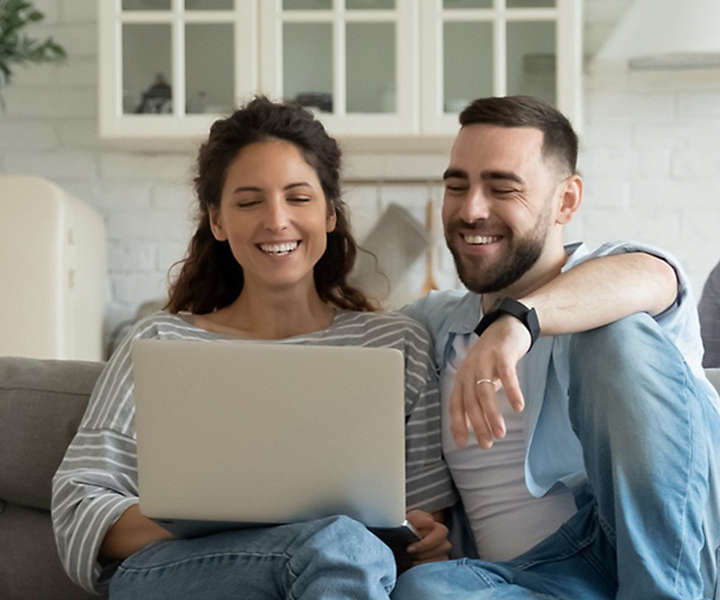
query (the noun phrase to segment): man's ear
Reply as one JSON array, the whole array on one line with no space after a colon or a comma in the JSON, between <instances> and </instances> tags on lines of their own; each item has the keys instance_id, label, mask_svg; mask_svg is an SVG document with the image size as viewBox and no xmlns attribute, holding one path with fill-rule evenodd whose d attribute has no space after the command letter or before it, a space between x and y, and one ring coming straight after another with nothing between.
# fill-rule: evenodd
<instances>
[{"instance_id":1,"label":"man's ear","mask_svg":"<svg viewBox=\"0 0 720 600\"><path fill-rule=\"evenodd\" d=\"M221 242L227 240L227 236L220 222L219 217L219 210L215 207L209 207L209 222L212 233L216 240Z\"/></svg>"},{"instance_id":2,"label":"man's ear","mask_svg":"<svg viewBox=\"0 0 720 600\"><path fill-rule=\"evenodd\" d=\"M326 229L327 233L331 233L335 230L337 222L337 215L334 207L331 212L328 213L327 220Z\"/></svg>"},{"instance_id":3,"label":"man's ear","mask_svg":"<svg viewBox=\"0 0 720 600\"><path fill-rule=\"evenodd\" d=\"M568 223L572 218L579 208L582 202L583 188L583 181L579 175L571 175L562 183L562 188L559 193L561 194L559 207L556 219L556 223L563 225Z\"/></svg>"}]
</instances>

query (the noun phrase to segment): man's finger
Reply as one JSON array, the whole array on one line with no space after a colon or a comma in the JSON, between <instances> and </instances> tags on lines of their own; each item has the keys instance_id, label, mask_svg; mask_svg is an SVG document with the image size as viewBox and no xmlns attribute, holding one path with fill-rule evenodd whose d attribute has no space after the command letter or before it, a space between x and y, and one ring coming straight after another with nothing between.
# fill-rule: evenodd
<instances>
[{"instance_id":1,"label":"man's finger","mask_svg":"<svg viewBox=\"0 0 720 600\"><path fill-rule=\"evenodd\" d=\"M479 379L476 383L474 391L476 402L483 412L490 430L494 438L498 439L504 437L506 432L505 422L499 410L496 395L496 386L493 380L489 379Z\"/></svg>"},{"instance_id":2,"label":"man's finger","mask_svg":"<svg viewBox=\"0 0 720 600\"><path fill-rule=\"evenodd\" d=\"M509 366L501 371L502 380L508 402L515 412L521 412L524 408L524 399L517 375L516 367Z\"/></svg>"},{"instance_id":3,"label":"man's finger","mask_svg":"<svg viewBox=\"0 0 720 600\"><path fill-rule=\"evenodd\" d=\"M450 423L451 431L456 443L459 447L464 447L467 442L468 433L461 397L461 391L462 385L460 380L456 378L450 400Z\"/></svg>"},{"instance_id":4,"label":"man's finger","mask_svg":"<svg viewBox=\"0 0 720 600\"><path fill-rule=\"evenodd\" d=\"M471 387L464 383L461 390L463 394L463 405L472 425L479 446L486 449L491 448L493 439L492 431L487 421L485 413L475 398L474 381Z\"/></svg>"}]
</instances>

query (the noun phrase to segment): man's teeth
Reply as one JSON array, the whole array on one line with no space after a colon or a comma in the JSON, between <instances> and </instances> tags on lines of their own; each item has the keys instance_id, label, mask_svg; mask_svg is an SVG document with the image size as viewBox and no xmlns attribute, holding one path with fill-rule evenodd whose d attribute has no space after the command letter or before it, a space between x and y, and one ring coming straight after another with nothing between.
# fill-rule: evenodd
<instances>
[{"instance_id":1,"label":"man's teeth","mask_svg":"<svg viewBox=\"0 0 720 600\"><path fill-rule=\"evenodd\" d=\"M259 244L261 250L269 254L279 255L282 254L287 254L295 250L299 245L297 241L293 242L277 243Z\"/></svg>"},{"instance_id":2,"label":"man's teeth","mask_svg":"<svg viewBox=\"0 0 720 600\"><path fill-rule=\"evenodd\" d=\"M468 235L464 234L463 237L465 242L471 244L476 244L480 245L485 244L490 244L499 241L501 238L501 236L492 236L472 235Z\"/></svg>"}]
</instances>

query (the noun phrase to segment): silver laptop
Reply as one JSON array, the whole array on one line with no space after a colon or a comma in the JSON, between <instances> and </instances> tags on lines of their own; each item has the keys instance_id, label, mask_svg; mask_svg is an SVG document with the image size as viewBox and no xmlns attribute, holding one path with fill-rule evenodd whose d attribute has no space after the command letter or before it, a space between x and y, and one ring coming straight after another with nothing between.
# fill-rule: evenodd
<instances>
[{"instance_id":1,"label":"silver laptop","mask_svg":"<svg viewBox=\"0 0 720 600\"><path fill-rule=\"evenodd\" d=\"M255 342L139 340L133 344L132 354L135 391L140 510L179 535L198 535L236 525L285 523L338 514L347 514L371 527L399 527L405 515L404 426L404 358L399 349L315 346Z\"/></svg>"}]
</instances>

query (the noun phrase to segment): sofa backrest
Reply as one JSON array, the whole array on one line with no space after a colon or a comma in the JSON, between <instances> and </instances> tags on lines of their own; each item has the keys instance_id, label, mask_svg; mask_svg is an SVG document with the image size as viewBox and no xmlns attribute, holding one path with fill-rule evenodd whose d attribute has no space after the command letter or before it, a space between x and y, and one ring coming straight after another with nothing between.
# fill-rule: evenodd
<instances>
[{"instance_id":1,"label":"sofa backrest","mask_svg":"<svg viewBox=\"0 0 720 600\"><path fill-rule=\"evenodd\" d=\"M720 368L708 368L704 370L709 381L713 384L715 388L720 395Z\"/></svg>"},{"instance_id":2,"label":"sofa backrest","mask_svg":"<svg viewBox=\"0 0 720 600\"><path fill-rule=\"evenodd\" d=\"M50 509L51 480L78 426L95 383L105 363L62 360L41 360L24 358L0 357L0 498L13 503L46 510Z\"/></svg>"}]
</instances>

